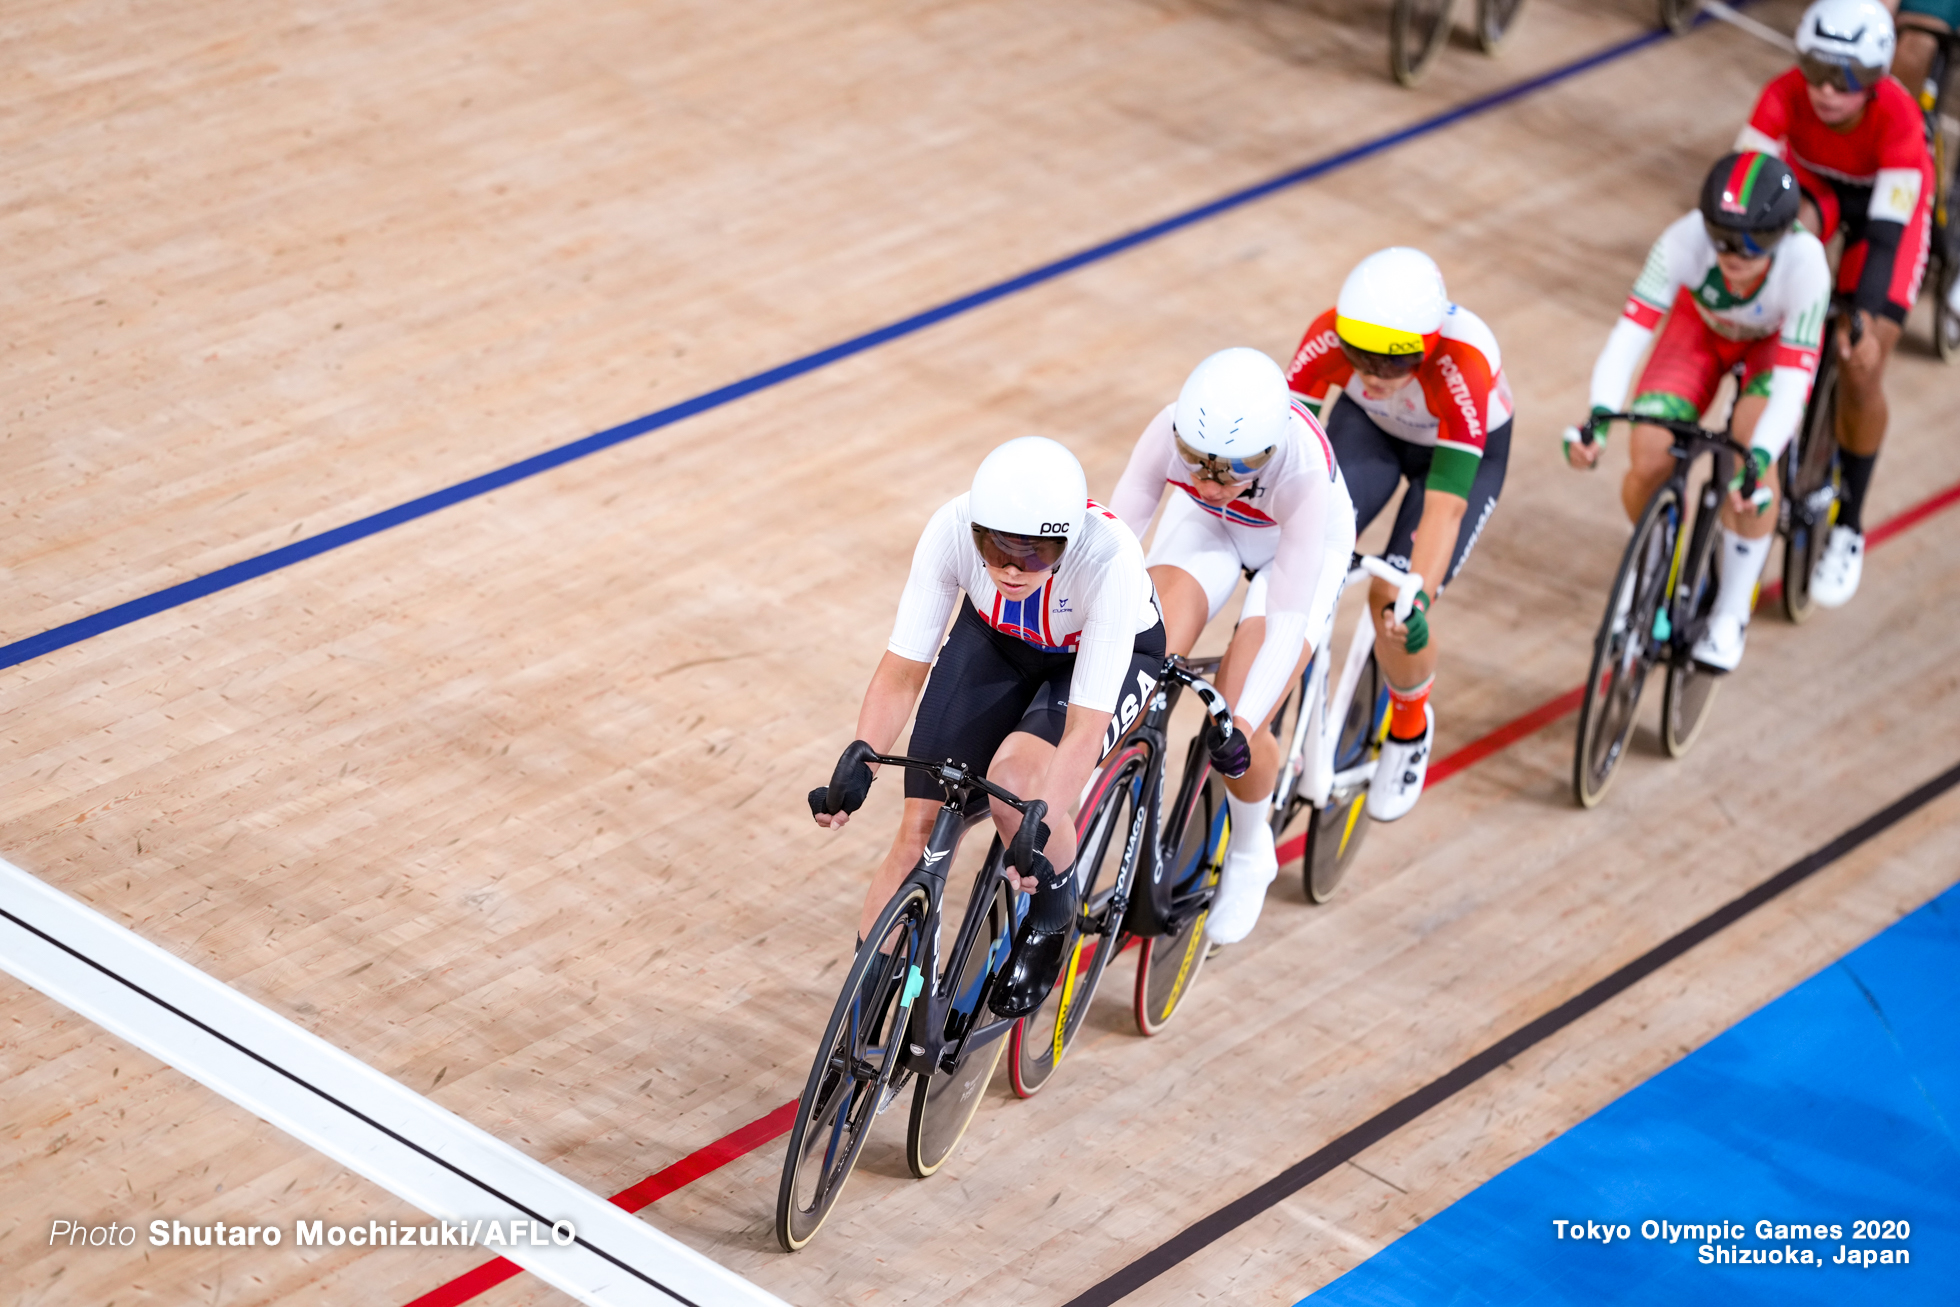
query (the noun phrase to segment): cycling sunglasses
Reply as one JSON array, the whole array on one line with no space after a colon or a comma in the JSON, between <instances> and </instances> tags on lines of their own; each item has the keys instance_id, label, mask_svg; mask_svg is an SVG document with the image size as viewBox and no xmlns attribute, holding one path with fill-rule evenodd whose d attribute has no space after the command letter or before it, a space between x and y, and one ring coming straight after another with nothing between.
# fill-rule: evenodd
<instances>
[{"instance_id":1,"label":"cycling sunglasses","mask_svg":"<svg viewBox=\"0 0 1960 1307\"><path fill-rule=\"evenodd\" d=\"M1389 355L1359 349L1343 340L1340 345L1344 356L1356 370L1373 377L1387 379L1407 377L1417 372L1427 357L1424 353Z\"/></svg>"},{"instance_id":2,"label":"cycling sunglasses","mask_svg":"<svg viewBox=\"0 0 1960 1307\"><path fill-rule=\"evenodd\" d=\"M1806 81L1812 85L1829 86L1841 92L1866 92L1877 86L1887 74L1888 68L1831 62L1813 54L1799 53L1798 65Z\"/></svg>"},{"instance_id":3,"label":"cycling sunglasses","mask_svg":"<svg viewBox=\"0 0 1960 1307\"><path fill-rule=\"evenodd\" d=\"M1753 232L1718 226L1705 220L1704 225L1709 239L1719 253L1726 253L1749 258L1760 258L1769 256L1790 230L1789 226Z\"/></svg>"},{"instance_id":4,"label":"cycling sunglasses","mask_svg":"<svg viewBox=\"0 0 1960 1307\"><path fill-rule=\"evenodd\" d=\"M1212 481L1221 485L1239 484L1255 479L1260 471L1270 462L1276 447L1272 447L1238 458L1210 454L1196 449L1185 442L1173 427L1173 433L1178 457L1192 472L1195 479Z\"/></svg>"},{"instance_id":5,"label":"cycling sunglasses","mask_svg":"<svg viewBox=\"0 0 1960 1307\"><path fill-rule=\"evenodd\" d=\"M973 542L987 565L999 568L1014 568L1026 573L1037 573L1053 569L1067 546L1067 537L1044 537L1006 533L974 524L972 528Z\"/></svg>"}]
</instances>

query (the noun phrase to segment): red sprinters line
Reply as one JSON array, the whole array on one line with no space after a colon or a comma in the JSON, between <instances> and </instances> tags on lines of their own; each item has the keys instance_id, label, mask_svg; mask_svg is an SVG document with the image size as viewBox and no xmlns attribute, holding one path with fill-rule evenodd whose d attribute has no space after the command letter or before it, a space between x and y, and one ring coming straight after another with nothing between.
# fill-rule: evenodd
<instances>
[{"instance_id":1,"label":"red sprinters line","mask_svg":"<svg viewBox=\"0 0 1960 1307\"><path fill-rule=\"evenodd\" d=\"M610 1201L629 1211L636 1211L789 1132L796 1104L794 1100L617 1194ZM1436 784L1550 725L1580 707L1583 685L1555 697L1453 752L1432 766L1424 787ZM411 1302L405 1307L454 1307L520 1273L522 1268L507 1259L499 1258L483 1264ZM1959 483L1923 501L1868 531L1866 545L1873 548L1960 501ZM1282 864L1301 856L1305 837L1301 834L1279 846L1277 855ZM1780 581L1763 586L1763 601L1771 601L1780 590Z\"/></svg>"},{"instance_id":2,"label":"red sprinters line","mask_svg":"<svg viewBox=\"0 0 1960 1307\"><path fill-rule=\"evenodd\" d=\"M790 1131L797 1102L790 1101L761 1118L742 1127L611 1197L611 1203L633 1213ZM497 1258L480 1265L410 1302L406 1307L454 1307L521 1273L523 1268L507 1258Z\"/></svg>"}]
</instances>

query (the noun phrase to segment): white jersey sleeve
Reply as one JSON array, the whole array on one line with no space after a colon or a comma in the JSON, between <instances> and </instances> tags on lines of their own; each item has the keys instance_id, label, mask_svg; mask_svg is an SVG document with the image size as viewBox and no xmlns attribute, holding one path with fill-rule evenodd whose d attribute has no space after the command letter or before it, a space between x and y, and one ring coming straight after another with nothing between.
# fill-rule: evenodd
<instances>
[{"instance_id":1,"label":"white jersey sleeve","mask_svg":"<svg viewBox=\"0 0 1960 1307\"><path fill-rule=\"evenodd\" d=\"M911 570L902 594L887 650L903 658L930 664L935 657L964 584L955 549L963 545L967 553L974 552L963 521L964 496L941 507L930 519L915 549Z\"/></svg>"}]
</instances>

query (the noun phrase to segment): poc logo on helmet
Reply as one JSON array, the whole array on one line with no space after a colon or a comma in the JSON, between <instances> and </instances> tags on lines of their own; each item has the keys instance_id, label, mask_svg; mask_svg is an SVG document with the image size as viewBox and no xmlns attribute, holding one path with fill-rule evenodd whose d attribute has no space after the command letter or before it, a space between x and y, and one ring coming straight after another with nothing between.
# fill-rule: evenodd
<instances>
[{"instance_id":1,"label":"poc logo on helmet","mask_svg":"<svg viewBox=\"0 0 1960 1307\"><path fill-rule=\"evenodd\" d=\"M1040 529L1040 535L1068 535L1070 530L1070 524L1066 522L1042 522Z\"/></svg>"}]
</instances>

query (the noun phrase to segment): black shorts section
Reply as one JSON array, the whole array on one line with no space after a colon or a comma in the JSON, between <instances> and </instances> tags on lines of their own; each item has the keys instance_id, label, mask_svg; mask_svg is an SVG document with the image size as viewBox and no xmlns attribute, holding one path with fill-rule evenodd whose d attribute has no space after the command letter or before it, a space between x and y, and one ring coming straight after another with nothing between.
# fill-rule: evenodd
<instances>
[{"instance_id":1,"label":"black shorts section","mask_svg":"<svg viewBox=\"0 0 1960 1307\"><path fill-rule=\"evenodd\" d=\"M1435 450L1397 438L1380 428L1358 405L1343 400L1334 404L1326 429L1355 507L1357 534L1379 515L1405 479L1407 483L1384 556L1392 564L1407 569L1425 498L1425 482ZM1437 597L1462 568L1497 503L1505 477L1513 424L1509 419L1489 433L1446 576L1440 585L1429 579L1432 598Z\"/></svg>"},{"instance_id":2,"label":"black shorts section","mask_svg":"<svg viewBox=\"0 0 1960 1307\"><path fill-rule=\"evenodd\" d=\"M911 756L930 759L946 758L985 771L1005 737L1019 730L1058 745L1064 729L1075 654L1044 652L988 626L965 599L927 680L907 752ZM1166 644L1162 622L1137 635L1129 683L1141 672L1154 682L1161 669ZM908 769L904 784L907 798L942 798L939 784L926 774Z\"/></svg>"}]
</instances>

